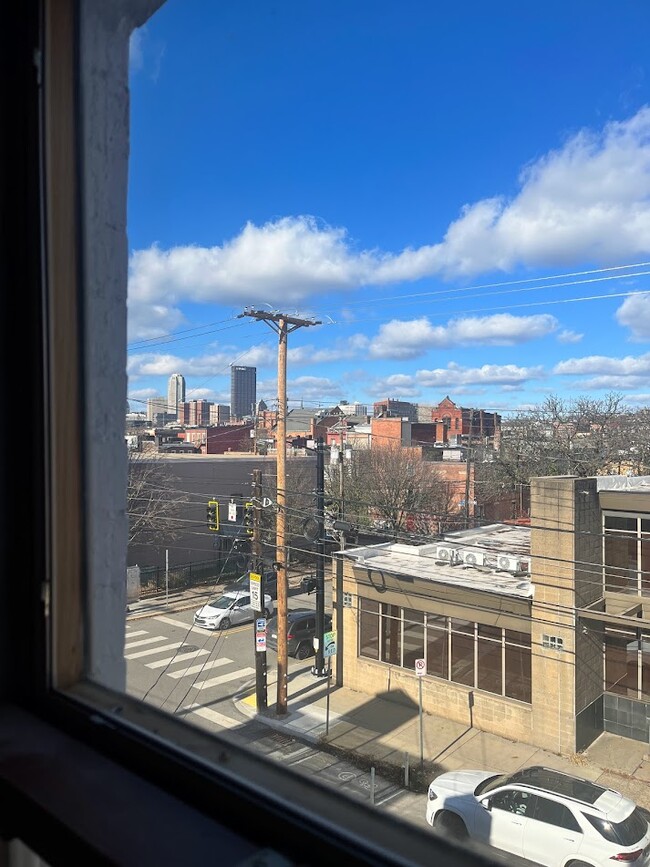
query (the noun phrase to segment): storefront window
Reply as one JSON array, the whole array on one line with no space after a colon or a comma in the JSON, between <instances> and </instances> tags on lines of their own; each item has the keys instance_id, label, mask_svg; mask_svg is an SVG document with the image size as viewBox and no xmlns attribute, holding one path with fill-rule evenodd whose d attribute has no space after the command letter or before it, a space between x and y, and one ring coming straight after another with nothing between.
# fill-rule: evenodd
<instances>
[{"instance_id":1,"label":"storefront window","mask_svg":"<svg viewBox=\"0 0 650 867\"><path fill-rule=\"evenodd\" d=\"M381 629L382 634L381 649L381 661L396 665L401 665L401 629L400 608L397 606L382 604Z\"/></svg>"},{"instance_id":2,"label":"storefront window","mask_svg":"<svg viewBox=\"0 0 650 867\"><path fill-rule=\"evenodd\" d=\"M604 516L604 544L603 549L605 590L650 596L650 521L639 517L609 514Z\"/></svg>"},{"instance_id":3,"label":"storefront window","mask_svg":"<svg viewBox=\"0 0 650 867\"><path fill-rule=\"evenodd\" d=\"M605 636L605 690L633 698L638 698L638 655L639 642L635 631L623 631L606 629Z\"/></svg>"},{"instance_id":4,"label":"storefront window","mask_svg":"<svg viewBox=\"0 0 650 867\"><path fill-rule=\"evenodd\" d=\"M646 701L650 701L650 633L641 635L641 697Z\"/></svg>"},{"instance_id":5,"label":"storefront window","mask_svg":"<svg viewBox=\"0 0 650 867\"><path fill-rule=\"evenodd\" d=\"M503 655L502 628L478 624L477 653L477 688L498 694L502 694L502 683L503 679L502 672Z\"/></svg>"},{"instance_id":6,"label":"storefront window","mask_svg":"<svg viewBox=\"0 0 650 867\"><path fill-rule=\"evenodd\" d=\"M531 670L531 638L528 633L505 629L505 695L511 698L528 703L531 703L531 687L532 683Z\"/></svg>"},{"instance_id":7,"label":"storefront window","mask_svg":"<svg viewBox=\"0 0 650 867\"><path fill-rule=\"evenodd\" d=\"M451 619L451 680L468 686L474 686L474 622L457 619Z\"/></svg>"},{"instance_id":8,"label":"storefront window","mask_svg":"<svg viewBox=\"0 0 650 867\"><path fill-rule=\"evenodd\" d=\"M359 651L360 655L374 659L379 659L379 602L362 598L360 599L359 622Z\"/></svg>"},{"instance_id":9,"label":"storefront window","mask_svg":"<svg viewBox=\"0 0 650 867\"><path fill-rule=\"evenodd\" d=\"M531 699L531 634L438 614L430 614L361 598L359 609L359 655L414 671L416 659L426 658L426 674L498 695L529 703Z\"/></svg>"},{"instance_id":10,"label":"storefront window","mask_svg":"<svg viewBox=\"0 0 650 867\"><path fill-rule=\"evenodd\" d=\"M424 617L423 612L419 612L411 609L403 609L403 659L402 664L404 668L415 668L415 660L425 658L424 649Z\"/></svg>"}]
</instances>

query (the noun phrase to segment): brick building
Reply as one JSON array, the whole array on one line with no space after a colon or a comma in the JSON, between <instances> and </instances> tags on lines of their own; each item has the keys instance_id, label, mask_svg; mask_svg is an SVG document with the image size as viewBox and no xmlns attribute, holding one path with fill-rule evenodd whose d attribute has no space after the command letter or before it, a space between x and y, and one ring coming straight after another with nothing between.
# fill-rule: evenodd
<instances>
[{"instance_id":1,"label":"brick building","mask_svg":"<svg viewBox=\"0 0 650 867\"><path fill-rule=\"evenodd\" d=\"M465 443L470 441L474 443L490 443L498 448L501 431L501 416L496 413L492 413L482 410L457 406L448 396L437 406L431 408L431 420L436 424L436 441L442 443Z\"/></svg>"},{"instance_id":2,"label":"brick building","mask_svg":"<svg viewBox=\"0 0 650 867\"><path fill-rule=\"evenodd\" d=\"M373 404L373 416L378 417L383 416L397 418L404 418L414 422L418 420L418 412L417 405L409 402L386 398L386 399L378 401Z\"/></svg>"},{"instance_id":3,"label":"brick building","mask_svg":"<svg viewBox=\"0 0 650 867\"><path fill-rule=\"evenodd\" d=\"M244 424L240 425L227 425L211 427L193 428L185 431L185 441L200 446L203 454L222 454L228 452L237 452L248 451L252 449L250 442L250 431L254 429L252 424Z\"/></svg>"},{"instance_id":4,"label":"brick building","mask_svg":"<svg viewBox=\"0 0 650 867\"><path fill-rule=\"evenodd\" d=\"M494 525L444 536L444 540L420 546L387 543L340 551L341 576L335 589L335 622L342 661L340 676L345 685L371 695L392 691L417 702L420 683L425 711L565 755L582 750L604 730L648 743L650 718L650 493L639 479L552 477L532 480L531 526ZM421 679L414 674L415 659L425 659L426 673Z\"/></svg>"}]
</instances>

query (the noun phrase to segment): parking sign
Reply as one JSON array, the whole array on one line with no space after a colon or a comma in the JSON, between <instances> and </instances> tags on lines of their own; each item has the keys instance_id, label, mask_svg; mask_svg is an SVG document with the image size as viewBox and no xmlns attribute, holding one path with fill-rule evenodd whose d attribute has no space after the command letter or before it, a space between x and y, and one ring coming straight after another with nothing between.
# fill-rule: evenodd
<instances>
[{"instance_id":1,"label":"parking sign","mask_svg":"<svg viewBox=\"0 0 650 867\"><path fill-rule=\"evenodd\" d=\"M421 676L425 675L426 667L425 659L415 659L415 671L416 675Z\"/></svg>"}]
</instances>

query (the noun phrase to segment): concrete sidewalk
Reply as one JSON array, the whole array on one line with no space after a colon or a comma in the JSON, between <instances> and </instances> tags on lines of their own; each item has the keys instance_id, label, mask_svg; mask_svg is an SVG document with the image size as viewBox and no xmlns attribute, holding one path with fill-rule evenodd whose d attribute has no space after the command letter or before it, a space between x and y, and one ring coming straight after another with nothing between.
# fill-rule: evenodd
<instances>
[{"instance_id":1,"label":"concrete sidewalk","mask_svg":"<svg viewBox=\"0 0 650 867\"><path fill-rule=\"evenodd\" d=\"M621 792L650 810L650 758L648 745L607 733L602 734L584 753L564 757L550 751L467 727L440 717L423 713L421 741L419 706L401 692L374 698L344 687L328 689L327 680L303 671L288 678L288 713L280 718L272 707L259 715L256 710L254 684L234 700L239 710L265 724L344 755L355 756L364 767L377 766L378 773L392 766L400 776L407 762L410 768L410 789L425 793L427 783L439 773L460 769L483 769L510 772L529 765L543 765L592 780ZM275 672L269 670L268 689L269 705L276 703Z\"/></svg>"}]
</instances>

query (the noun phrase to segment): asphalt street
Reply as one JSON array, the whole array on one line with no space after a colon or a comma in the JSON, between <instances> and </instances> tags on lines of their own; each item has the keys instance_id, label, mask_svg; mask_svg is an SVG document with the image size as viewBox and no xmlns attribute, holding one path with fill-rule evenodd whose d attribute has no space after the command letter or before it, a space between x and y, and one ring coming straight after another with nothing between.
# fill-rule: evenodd
<instances>
[{"instance_id":1,"label":"asphalt street","mask_svg":"<svg viewBox=\"0 0 650 867\"><path fill-rule=\"evenodd\" d=\"M192 625L194 610L155 614L150 617L127 620L125 651L128 693L169 713L183 717L193 724L232 740L348 796L371 805L374 794L374 805L425 828L425 795L421 796L421 809L413 812L413 794L378 775L371 779L370 773L337 756L240 713L234 703L235 696L252 685L255 679L255 656L253 623L244 624L222 631L208 631ZM300 594L290 597L289 608L315 608L315 594ZM301 661L289 658L289 682L295 674L310 670L314 658ZM277 664L275 654L269 650L266 657L269 670ZM269 690L269 704L275 699Z\"/></svg>"}]
</instances>

